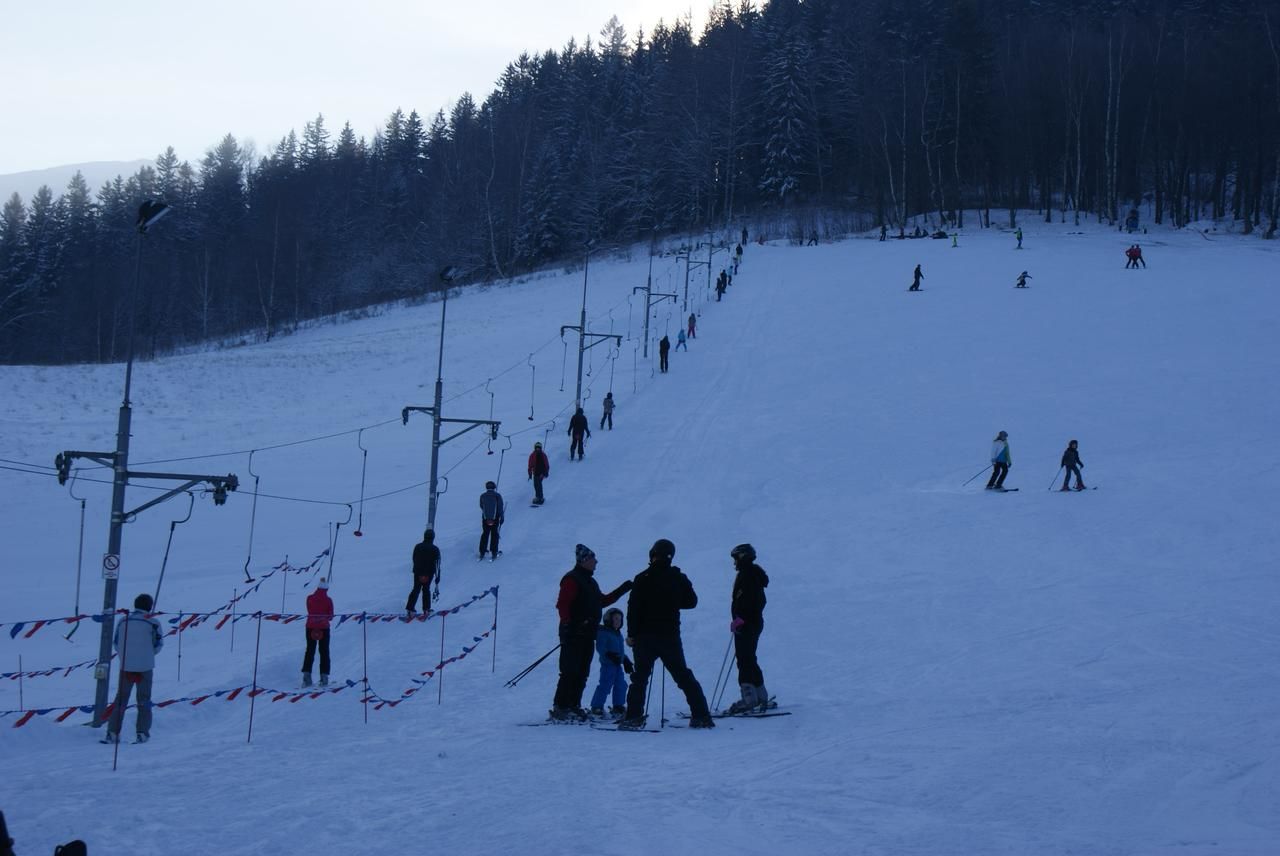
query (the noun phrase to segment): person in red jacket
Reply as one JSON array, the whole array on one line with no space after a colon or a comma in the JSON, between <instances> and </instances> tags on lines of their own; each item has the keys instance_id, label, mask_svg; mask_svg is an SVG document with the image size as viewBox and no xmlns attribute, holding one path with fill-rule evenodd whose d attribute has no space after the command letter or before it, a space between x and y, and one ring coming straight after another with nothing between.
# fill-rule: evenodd
<instances>
[{"instance_id":1,"label":"person in red jacket","mask_svg":"<svg viewBox=\"0 0 1280 856\"><path fill-rule=\"evenodd\" d=\"M543 450L541 442L536 442L528 459L528 475L534 484L535 497L533 501L534 506L544 504L544 498L542 488L542 481L549 476L549 459Z\"/></svg>"},{"instance_id":2,"label":"person in red jacket","mask_svg":"<svg viewBox=\"0 0 1280 856\"><path fill-rule=\"evenodd\" d=\"M1138 268L1138 260L1139 252L1136 245L1131 245L1125 252L1126 257L1128 260L1126 264L1126 269L1133 268Z\"/></svg>"},{"instance_id":3,"label":"person in red jacket","mask_svg":"<svg viewBox=\"0 0 1280 856\"><path fill-rule=\"evenodd\" d=\"M334 613L333 604L328 594L328 583L326 577L321 577L314 592L306 598L307 615L306 624L306 649L302 669L302 683L305 688L312 686L311 672L317 647L319 648L320 666L320 687L328 686L330 673L330 651L329 647L330 623Z\"/></svg>"}]
</instances>

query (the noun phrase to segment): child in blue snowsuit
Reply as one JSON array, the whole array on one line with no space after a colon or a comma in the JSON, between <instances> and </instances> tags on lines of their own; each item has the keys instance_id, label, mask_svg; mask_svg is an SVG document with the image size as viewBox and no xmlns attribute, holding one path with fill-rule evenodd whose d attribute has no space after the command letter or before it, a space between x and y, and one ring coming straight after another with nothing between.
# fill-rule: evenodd
<instances>
[{"instance_id":1,"label":"child in blue snowsuit","mask_svg":"<svg viewBox=\"0 0 1280 856\"><path fill-rule=\"evenodd\" d=\"M634 665L626 655L621 630L624 619L623 612L615 607L605 612L596 640L596 645L600 660L600 671L599 682L592 697L591 714L595 716L604 716L604 700L612 692L612 705L610 713L616 716L624 715L628 685L624 673L631 674Z\"/></svg>"}]
</instances>

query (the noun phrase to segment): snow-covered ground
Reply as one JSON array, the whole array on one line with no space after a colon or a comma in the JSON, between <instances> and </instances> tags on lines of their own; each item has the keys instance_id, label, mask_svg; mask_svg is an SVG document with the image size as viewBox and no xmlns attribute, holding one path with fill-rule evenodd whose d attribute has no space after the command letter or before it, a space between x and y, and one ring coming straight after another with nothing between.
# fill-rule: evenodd
<instances>
[{"instance_id":1,"label":"snow-covered ground","mask_svg":"<svg viewBox=\"0 0 1280 856\"><path fill-rule=\"evenodd\" d=\"M0 805L23 854L83 836L94 853L371 853L386 848L462 853L1269 854L1280 852L1280 630L1275 619L1277 534L1277 247L1250 238L1163 231L1142 237L1149 269L1124 270L1125 234L1028 219L1021 252L1007 230L966 231L959 241L856 239L809 248L751 245L724 302L706 301L705 271L693 271L699 335L662 376L639 351L647 257L590 263L590 329L625 336L614 361L605 344L591 350L584 382L594 431L583 463L566 460L575 355L558 333L579 319L581 271L464 293L449 301L444 366L446 417L503 420L498 442L471 431L441 447L448 484L436 519L444 560L441 604L462 604L498 585L497 637L491 596L440 621L344 623L334 634L335 678L358 686L311 700L257 696L250 743L248 692L159 708L149 745L100 746L84 714L57 715L94 697L89 669L0 683L0 710L52 709L16 728L20 713L0 717ZM216 610L277 564L308 565L341 520L330 591L339 612L398 613L410 588L408 557L425 521L430 417L400 422L401 407L431 404L441 304L435 302L252 346L140 363L134 376L134 469L239 476L243 488L219 508L200 493L190 520L175 527L159 608L169 614ZM555 591L579 541L595 549L605 590L638 573L655 538L671 538L701 601L684 619L685 651L709 695L726 649L732 544L752 541L772 579L760 656L769 687L793 716L721 723L715 731L615 734L574 727L517 728L545 717L557 675L553 656L512 690L502 684L556 643ZM0 671L37 670L94 660L99 629L89 621L67 642L65 624L10 635L14 622L73 615L81 506L52 477L3 470ZM113 449L122 367L0 368L0 465L50 464L56 451ZM156 700L188 699L253 683L275 690L297 689L303 630L274 620L224 625L202 624L169 639L156 668ZM181 496L143 513L125 528L120 604L155 588L172 522L187 513ZM109 502L108 472L85 464L74 490L87 498L82 614L99 609ZM315 575L276 573L236 605L239 612L300 612ZM498 563L476 563L479 492L494 478L510 504ZM978 472L999 429L1011 434L1013 494L984 493ZM553 463L545 507L531 510L524 463L534 440L544 440ZM1078 438L1090 492L1061 494L1051 482L1067 440ZM370 685L383 699L422 686L401 704L367 712L359 700L366 650ZM684 292L684 268L665 257L654 262L655 290ZM654 333L675 332L683 313L668 301L655 307ZM611 387L618 402L615 431L598 431L599 402ZM664 707L671 717L686 706L668 680ZM922 293L905 292L915 263L925 272ZM420 673L475 646L429 681ZM131 487L130 509L157 494ZM1032 288L1011 288L1025 268ZM361 444L368 452L363 506Z\"/></svg>"}]
</instances>

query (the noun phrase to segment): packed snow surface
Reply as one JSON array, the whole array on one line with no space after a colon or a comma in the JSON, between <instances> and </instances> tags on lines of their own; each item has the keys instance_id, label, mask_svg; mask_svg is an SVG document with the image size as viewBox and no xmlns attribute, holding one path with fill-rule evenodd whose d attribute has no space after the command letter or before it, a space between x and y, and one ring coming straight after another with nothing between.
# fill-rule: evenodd
<instances>
[{"instance_id":1,"label":"packed snow surface","mask_svg":"<svg viewBox=\"0 0 1280 856\"><path fill-rule=\"evenodd\" d=\"M654 304L647 359L642 338L648 255L592 258L587 276L589 330L623 336L586 353L582 391L593 431L582 463L567 460L577 338L582 268L454 294L448 302L443 362L445 418L502 420L497 441L474 429L440 446L441 606L471 604L443 619L341 623L333 632L335 693L297 699L303 625L255 616L297 612L323 573L339 613L401 614L410 585L409 555L425 524L431 417L401 408L432 404L442 306L438 299L255 344L137 363L133 381L132 470L239 476L240 489L220 508L203 489L145 510L124 527L119 605L156 586L173 525L159 608L164 624L237 601L238 622L196 624L165 642L154 677L156 721L148 745L103 746L78 706L93 703L92 669L0 681L0 804L22 854L81 836L95 853L375 853L385 848L448 853L1273 854L1280 852L1280 578L1276 573L1280 348L1277 246L1250 237L1165 230L1132 237L1095 225L1046 224L1027 216L1023 251L1006 228L964 230L958 241L855 238L813 247L750 243L723 303L708 299L706 268L694 267L688 290L698 335L658 374L655 341L686 319L684 264L671 255L653 260ZM732 545L749 540L772 581L760 654L768 687L791 716L627 735L574 727L518 727L545 719L558 671L554 654L512 690L503 683L556 644L555 592L579 541L595 550L605 591L636 575L656 537L670 538L701 602L683 617L685 652L709 696L727 649ZM114 449L123 366L0 368L4 598L0 604L0 671L30 672L94 660L100 625L32 624L75 613L81 506L48 470L57 451ZM73 495L87 497L79 614L101 611L111 473L80 459ZM477 562L478 496L492 478L509 502L500 560ZM1014 464L1003 495L982 490L992 438L1008 430ZM531 509L525 458L540 439L552 460L545 507ZM1069 439L1078 439L1088 492L1059 493L1058 461ZM688 710L671 681L653 687L649 723ZM1148 269L1125 270L1124 248L1142 239ZM126 496L129 510L160 495L139 479ZM599 430L600 401L613 389L615 430ZM366 658L371 690L396 706L361 703ZM917 262L925 274L921 293L906 292Z\"/></svg>"}]
</instances>

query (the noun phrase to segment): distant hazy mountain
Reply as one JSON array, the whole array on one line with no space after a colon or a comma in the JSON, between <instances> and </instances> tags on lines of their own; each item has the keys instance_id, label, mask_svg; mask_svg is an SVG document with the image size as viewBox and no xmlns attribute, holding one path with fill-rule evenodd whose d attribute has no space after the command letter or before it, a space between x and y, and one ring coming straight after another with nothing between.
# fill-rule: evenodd
<instances>
[{"instance_id":1,"label":"distant hazy mountain","mask_svg":"<svg viewBox=\"0 0 1280 856\"><path fill-rule=\"evenodd\" d=\"M119 175L127 177L135 173L141 166L151 164L148 160L130 161L108 161L65 165L39 170L0 175L0 204L8 200L15 191L20 194L24 203L28 204L41 185L48 185L56 198L64 193L67 185L77 171L82 172L90 189L95 193L103 184Z\"/></svg>"}]
</instances>

